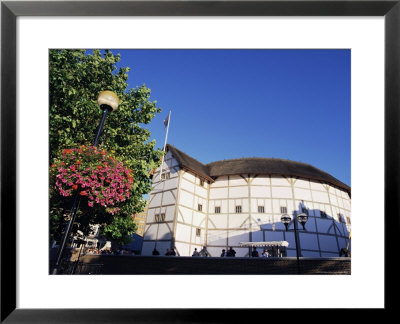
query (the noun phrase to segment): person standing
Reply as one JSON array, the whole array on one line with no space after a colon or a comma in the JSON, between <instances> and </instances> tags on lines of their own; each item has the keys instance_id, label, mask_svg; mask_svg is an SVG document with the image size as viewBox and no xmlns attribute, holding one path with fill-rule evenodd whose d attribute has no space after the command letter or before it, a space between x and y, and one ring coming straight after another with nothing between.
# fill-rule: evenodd
<instances>
[{"instance_id":1,"label":"person standing","mask_svg":"<svg viewBox=\"0 0 400 324\"><path fill-rule=\"evenodd\" d=\"M259 252L258 252L256 247L253 247L253 250L251 254L252 257L259 257Z\"/></svg>"},{"instance_id":2,"label":"person standing","mask_svg":"<svg viewBox=\"0 0 400 324\"><path fill-rule=\"evenodd\" d=\"M193 253L192 256L193 257L198 257L199 255L199 251L198 253L197 248L195 248Z\"/></svg>"},{"instance_id":3,"label":"person standing","mask_svg":"<svg viewBox=\"0 0 400 324\"><path fill-rule=\"evenodd\" d=\"M231 257L235 257L236 253L236 252L231 246L227 252L227 255L225 256Z\"/></svg>"},{"instance_id":4,"label":"person standing","mask_svg":"<svg viewBox=\"0 0 400 324\"><path fill-rule=\"evenodd\" d=\"M262 257L269 257L269 254L267 250L265 248L262 254Z\"/></svg>"},{"instance_id":5,"label":"person standing","mask_svg":"<svg viewBox=\"0 0 400 324\"><path fill-rule=\"evenodd\" d=\"M227 256L226 255L225 249L222 249L222 252L220 256L223 257Z\"/></svg>"},{"instance_id":6,"label":"person standing","mask_svg":"<svg viewBox=\"0 0 400 324\"><path fill-rule=\"evenodd\" d=\"M207 246L203 246L202 250L199 252L200 256L203 257L208 257L208 255L209 255L207 250L206 247Z\"/></svg>"},{"instance_id":7,"label":"person standing","mask_svg":"<svg viewBox=\"0 0 400 324\"><path fill-rule=\"evenodd\" d=\"M155 248L154 249L152 253L152 255L160 255L159 251Z\"/></svg>"}]
</instances>

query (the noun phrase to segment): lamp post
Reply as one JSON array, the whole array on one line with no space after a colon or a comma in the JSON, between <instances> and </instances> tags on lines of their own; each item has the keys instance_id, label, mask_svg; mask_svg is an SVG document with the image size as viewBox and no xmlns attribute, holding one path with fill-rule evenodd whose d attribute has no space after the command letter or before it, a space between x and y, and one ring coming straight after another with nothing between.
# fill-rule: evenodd
<instances>
[{"instance_id":1,"label":"lamp post","mask_svg":"<svg viewBox=\"0 0 400 324\"><path fill-rule=\"evenodd\" d=\"M99 106L103 111L101 119L95 137L93 146L97 146L99 141L100 136L102 132L106 118L109 112L115 111L118 108L119 102L118 96L114 92L106 90L99 93L97 101ZM63 236L57 253L56 262L52 274L57 274L59 268L66 244L68 238L70 234L73 223L74 223L81 196L79 190L75 194L71 211L70 218L65 228Z\"/></svg>"},{"instance_id":2,"label":"lamp post","mask_svg":"<svg viewBox=\"0 0 400 324\"><path fill-rule=\"evenodd\" d=\"M305 230L305 225L308 219L308 215L305 213L300 213L293 219L294 229L295 238L296 250L296 254L298 271L299 275L301 273L300 268L300 263L299 258L300 254L299 241L297 222L300 222L304 230ZM281 221L285 226L286 231L288 231L288 227L292 219L292 217L286 214L285 214L281 216Z\"/></svg>"}]
</instances>

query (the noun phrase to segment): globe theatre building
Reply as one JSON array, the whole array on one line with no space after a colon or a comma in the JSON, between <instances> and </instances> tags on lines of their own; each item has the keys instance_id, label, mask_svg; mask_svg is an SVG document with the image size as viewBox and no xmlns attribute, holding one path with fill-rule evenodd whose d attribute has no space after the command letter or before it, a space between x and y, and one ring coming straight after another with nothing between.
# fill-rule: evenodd
<instances>
[{"instance_id":1,"label":"globe theatre building","mask_svg":"<svg viewBox=\"0 0 400 324\"><path fill-rule=\"evenodd\" d=\"M301 213L306 213L309 217L304 229L298 225L300 255L304 257L338 257L341 249L348 245L351 222L351 188L327 173L308 164L275 158L245 158L219 161L204 165L168 143L160 177L161 167L156 170L149 199L147 218L142 248L142 255L150 255L155 247L163 255L167 249L173 247L179 256L191 256L195 248L199 251L205 245L211 256L219 257L222 249L235 248L237 257L248 256L252 249L243 245L244 242L283 242L289 245L283 249L283 255L289 257L296 256L295 236L292 222L287 232L281 220L282 215L289 214L292 218ZM260 252L264 249L259 247Z\"/></svg>"}]
</instances>

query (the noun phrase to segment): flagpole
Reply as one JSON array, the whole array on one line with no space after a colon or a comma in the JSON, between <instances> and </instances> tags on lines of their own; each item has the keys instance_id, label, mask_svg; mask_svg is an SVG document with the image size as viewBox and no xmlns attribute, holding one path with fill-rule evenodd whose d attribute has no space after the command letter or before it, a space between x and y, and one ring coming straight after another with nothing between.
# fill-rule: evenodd
<instances>
[{"instance_id":1,"label":"flagpole","mask_svg":"<svg viewBox=\"0 0 400 324\"><path fill-rule=\"evenodd\" d=\"M169 111L167 123L167 129L165 139L163 150L164 154L165 153L167 140L169 128L170 122L171 111ZM164 155L163 153L162 159L160 173L160 180L161 182L162 178L163 165L164 159Z\"/></svg>"}]
</instances>

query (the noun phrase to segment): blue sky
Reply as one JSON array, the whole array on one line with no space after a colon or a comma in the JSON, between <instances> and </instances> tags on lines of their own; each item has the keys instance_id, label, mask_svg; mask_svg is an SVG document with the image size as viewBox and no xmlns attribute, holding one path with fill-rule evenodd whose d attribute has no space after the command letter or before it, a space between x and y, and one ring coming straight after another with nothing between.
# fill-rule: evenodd
<instances>
[{"instance_id":1,"label":"blue sky","mask_svg":"<svg viewBox=\"0 0 400 324\"><path fill-rule=\"evenodd\" d=\"M159 148L163 146L165 135L163 121L170 110L172 111L168 142L203 163L226 159L248 157L275 157L308 163L329 173L346 184L351 185L350 164L351 104L351 54L349 50L232 50L111 50L122 55L118 66L130 67L128 83L130 88L144 84L151 89L151 100L156 100L163 110L147 127L152 133L151 139L155 139Z\"/></svg>"}]
</instances>

